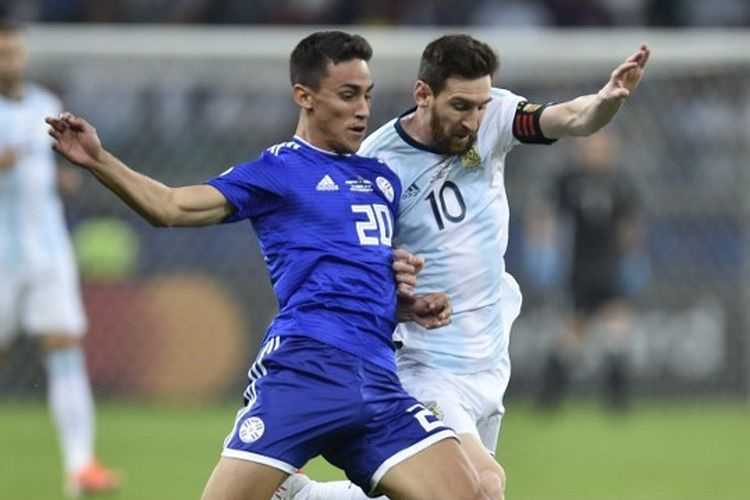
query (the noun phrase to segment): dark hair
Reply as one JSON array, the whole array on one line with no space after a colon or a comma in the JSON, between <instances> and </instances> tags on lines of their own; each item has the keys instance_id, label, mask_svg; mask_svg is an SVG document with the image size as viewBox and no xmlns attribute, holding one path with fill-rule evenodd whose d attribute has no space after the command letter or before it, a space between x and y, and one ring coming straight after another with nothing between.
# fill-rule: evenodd
<instances>
[{"instance_id":1,"label":"dark hair","mask_svg":"<svg viewBox=\"0 0 750 500\"><path fill-rule=\"evenodd\" d=\"M299 42L292 52L290 59L290 79L292 85L301 84L317 90L321 81L326 76L328 62L335 64L356 59L369 61L372 55L372 49L370 45L363 37L339 31L319 31L308 36Z\"/></svg>"},{"instance_id":2,"label":"dark hair","mask_svg":"<svg viewBox=\"0 0 750 500\"><path fill-rule=\"evenodd\" d=\"M498 56L490 46L465 34L453 34L442 36L428 44L423 51L418 75L418 79L423 81L429 85L434 93L438 94L444 89L446 80L450 77L456 77L464 79L475 79L494 74L499 66Z\"/></svg>"}]
</instances>

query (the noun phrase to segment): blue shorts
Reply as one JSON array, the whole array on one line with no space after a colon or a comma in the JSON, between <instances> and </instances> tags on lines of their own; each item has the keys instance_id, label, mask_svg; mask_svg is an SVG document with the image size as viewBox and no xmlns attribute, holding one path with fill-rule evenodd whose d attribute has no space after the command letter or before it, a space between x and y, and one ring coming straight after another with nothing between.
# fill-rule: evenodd
<instances>
[{"instance_id":1,"label":"blue shorts","mask_svg":"<svg viewBox=\"0 0 750 500\"><path fill-rule=\"evenodd\" d=\"M348 478L366 492L374 493L379 482L388 470L434 443L447 438L455 438L454 432L402 388L396 374L356 356L310 338L299 336L272 337L262 348L249 372L249 384L245 392L246 406L239 411L232 431L225 441L222 456L254 461L291 473L302 467L313 457L321 455L332 464L344 470Z\"/></svg>"}]
</instances>

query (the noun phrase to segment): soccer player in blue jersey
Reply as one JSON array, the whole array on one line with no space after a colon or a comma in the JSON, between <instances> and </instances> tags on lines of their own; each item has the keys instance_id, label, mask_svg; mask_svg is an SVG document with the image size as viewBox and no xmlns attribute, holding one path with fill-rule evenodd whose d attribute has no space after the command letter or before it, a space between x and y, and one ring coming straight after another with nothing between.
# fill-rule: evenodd
<instances>
[{"instance_id":1,"label":"soccer player in blue jersey","mask_svg":"<svg viewBox=\"0 0 750 500\"><path fill-rule=\"evenodd\" d=\"M92 125L68 112L47 119L56 151L87 170L155 226L198 226L249 219L256 230L281 310L268 329L262 347L249 372L250 382L244 394L247 405L240 409L202 498L209 500L268 500L283 480L317 454L345 470L349 478L367 492L382 492L395 499L487 499L482 482L450 429L402 389L398 380L391 336L396 324L396 288L391 269L391 244L402 187L395 173L380 161L355 155L367 131L372 83L368 65L372 49L360 36L335 31L314 33L298 43L291 56L290 67L293 99L301 111L294 138L266 149L258 160L236 166L202 185L172 188L132 170L103 148Z\"/></svg>"},{"instance_id":2,"label":"soccer player in blue jersey","mask_svg":"<svg viewBox=\"0 0 750 500\"><path fill-rule=\"evenodd\" d=\"M495 499L504 497L505 472L493 457L504 410L503 397L510 378L509 336L511 327L521 307L521 295L518 285L505 268L504 255L507 246L509 211L504 182L505 156L518 143L548 144L563 136L587 136L606 125L639 84L651 50L644 45L616 67L600 91L562 103L546 105L532 103L508 90L492 87L492 78L499 65L493 48L465 34L440 36L424 49L413 94L416 106L378 129L365 140L358 154L381 159L400 177L403 187L394 244L424 257L429 264L420 275L415 291L442 290L452 298L454 312L451 325L429 332L415 322L399 323L395 336L403 345L397 354L399 376L405 388L438 414L460 435L462 446ZM302 493L293 498L302 500L363 498L342 481L337 492L327 483L312 483L302 487Z\"/></svg>"}]
</instances>

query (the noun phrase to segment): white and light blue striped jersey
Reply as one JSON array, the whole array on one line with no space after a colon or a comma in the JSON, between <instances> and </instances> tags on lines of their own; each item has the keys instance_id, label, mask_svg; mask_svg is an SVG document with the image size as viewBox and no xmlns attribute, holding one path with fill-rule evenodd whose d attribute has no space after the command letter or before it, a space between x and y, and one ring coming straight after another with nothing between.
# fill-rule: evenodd
<instances>
[{"instance_id":1,"label":"white and light blue striped jersey","mask_svg":"<svg viewBox=\"0 0 750 500\"><path fill-rule=\"evenodd\" d=\"M400 124L400 117L387 123L366 139L358 154L381 159L399 175L403 188L393 245L424 256L427 262L418 277L417 293L446 292L451 298L454 311L451 325L429 331L412 322L399 324L394 335L404 345L398 356L406 356L424 364L458 373L471 373L495 367L507 352L510 327L520 311L521 294L515 279L506 272L504 259L508 238L509 210L504 181L505 156L518 141L513 134L515 112L523 98L505 90L493 88L474 148L462 156L445 156L409 137Z\"/></svg>"},{"instance_id":2,"label":"white and light blue striped jersey","mask_svg":"<svg viewBox=\"0 0 750 500\"><path fill-rule=\"evenodd\" d=\"M61 104L57 97L40 87L30 84L25 87L21 100L15 100L0 96L0 153L10 150L15 158L14 164L10 169L0 170L0 270L13 270L34 273L43 273L53 269L70 268L74 265L73 254L57 189L56 163L44 120L45 116L57 116L61 110Z\"/></svg>"}]
</instances>

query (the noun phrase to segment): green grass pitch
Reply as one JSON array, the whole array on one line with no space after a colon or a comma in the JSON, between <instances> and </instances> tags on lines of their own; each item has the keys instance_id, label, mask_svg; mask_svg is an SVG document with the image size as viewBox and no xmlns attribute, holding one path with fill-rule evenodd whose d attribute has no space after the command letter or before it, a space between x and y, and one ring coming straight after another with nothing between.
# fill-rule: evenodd
<instances>
[{"instance_id":1,"label":"green grass pitch","mask_svg":"<svg viewBox=\"0 0 750 500\"><path fill-rule=\"evenodd\" d=\"M558 414L540 415L522 403L511 401L500 441L499 456L509 474L508 500L566 499L616 500L737 500L750 498L750 405L697 403L691 404L639 404L627 415L617 416L604 413L594 405L570 405ZM209 408L186 408L99 403L98 414L98 446L102 461L122 467L128 483L119 493L105 497L114 500L172 500L197 498L218 456L221 443L232 422L235 409L229 406ZM1 402L0 407L0 500L59 500L61 479L55 434L42 402ZM305 466L307 474L319 479L343 478L341 473L318 459Z\"/></svg>"}]
</instances>

